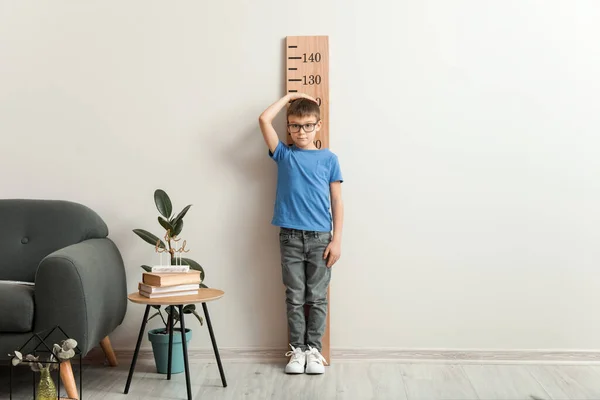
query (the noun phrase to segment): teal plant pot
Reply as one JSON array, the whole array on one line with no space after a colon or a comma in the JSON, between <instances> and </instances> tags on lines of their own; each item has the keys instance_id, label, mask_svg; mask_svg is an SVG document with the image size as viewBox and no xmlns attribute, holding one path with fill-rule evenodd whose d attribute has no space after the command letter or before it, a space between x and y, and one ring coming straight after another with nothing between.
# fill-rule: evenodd
<instances>
[{"instance_id":1,"label":"teal plant pot","mask_svg":"<svg viewBox=\"0 0 600 400\"><path fill-rule=\"evenodd\" d=\"M158 373L164 374L168 374L168 359L169 335L164 333L164 328L160 328L156 329L148 330L148 337L152 345L156 368ZM183 373L184 369L184 365L183 350L181 336L181 328L175 328L173 332L173 344L172 357L171 374ZM189 349L189 342L192 336L191 333L191 329L186 329L185 336Z\"/></svg>"}]
</instances>

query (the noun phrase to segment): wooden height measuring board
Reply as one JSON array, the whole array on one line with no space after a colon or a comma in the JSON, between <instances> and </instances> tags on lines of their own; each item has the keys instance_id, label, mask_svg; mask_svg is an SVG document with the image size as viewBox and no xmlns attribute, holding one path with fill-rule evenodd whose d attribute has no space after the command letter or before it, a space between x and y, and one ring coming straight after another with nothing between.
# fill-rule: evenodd
<instances>
[{"instance_id":1,"label":"wooden height measuring board","mask_svg":"<svg viewBox=\"0 0 600 400\"><path fill-rule=\"evenodd\" d=\"M317 148L329 148L329 48L327 36L292 36L286 38L286 89L288 93L294 92L305 93L316 99L320 106L322 123L322 127L315 137L315 144ZM289 132L287 138L288 144L293 144Z\"/></svg>"},{"instance_id":2,"label":"wooden height measuring board","mask_svg":"<svg viewBox=\"0 0 600 400\"><path fill-rule=\"evenodd\" d=\"M316 134L314 143L317 148L329 148L329 51L328 36L287 36L286 41L286 91L290 93L295 92L307 94L316 99L320 107L322 126L320 131ZM326 321L326 329L322 339L322 354L329 365L331 363L330 338L330 313L328 309ZM287 133L287 143L292 144L291 134ZM328 290L327 297L330 305L330 291Z\"/></svg>"}]
</instances>

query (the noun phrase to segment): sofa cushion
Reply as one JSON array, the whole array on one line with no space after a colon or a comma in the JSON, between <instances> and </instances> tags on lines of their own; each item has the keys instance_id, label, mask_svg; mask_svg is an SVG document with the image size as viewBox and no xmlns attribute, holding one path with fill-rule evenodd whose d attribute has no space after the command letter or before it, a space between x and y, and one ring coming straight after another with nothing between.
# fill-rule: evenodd
<instances>
[{"instance_id":1,"label":"sofa cushion","mask_svg":"<svg viewBox=\"0 0 600 400\"><path fill-rule=\"evenodd\" d=\"M34 287L25 285L0 282L0 332L6 332L19 333L32 331L34 312Z\"/></svg>"}]
</instances>

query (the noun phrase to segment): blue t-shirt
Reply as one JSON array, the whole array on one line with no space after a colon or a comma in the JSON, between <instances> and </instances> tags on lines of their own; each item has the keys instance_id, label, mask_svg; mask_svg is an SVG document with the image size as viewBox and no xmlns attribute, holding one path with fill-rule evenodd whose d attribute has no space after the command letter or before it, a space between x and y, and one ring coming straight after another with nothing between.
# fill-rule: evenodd
<instances>
[{"instance_id":1,"label":"blue t-shirt","mask_svg":"<svg viewBox=\"0 0 600 400\"><path fill-rule=\"evenodd\" d=\"M304 150L294 145L288 146L280 141L272 154L269 150L269 155L276 161L278 168L277 187L272 224L277 226L294 229L311 231L328 232L332 231L332 216L330 210L331 203L330 196L330 183L337 181L343 181L339 163L337 156L328 149L314 150Z\"/></svg>"}]
</instances>

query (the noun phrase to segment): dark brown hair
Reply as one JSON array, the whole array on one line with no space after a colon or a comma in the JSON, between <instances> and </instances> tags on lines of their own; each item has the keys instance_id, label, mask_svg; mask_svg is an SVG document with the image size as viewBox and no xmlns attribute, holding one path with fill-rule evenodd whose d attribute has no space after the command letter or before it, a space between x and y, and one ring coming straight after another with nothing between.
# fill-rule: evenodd
<instances>
[{"instance_id":1,"label":"dark brown hair","mask_svg":"<svg viewBox=\"0 0 600 400\"><path fill-rule=\"evenodd\" d=\"M309 99L305 98L300 98L292 101L288 108L286 117L293 116L303 117L310 116L315 116L319 122L320 118L320 110L319 105L315 102Z\"/></svg>"}]
</instances>

